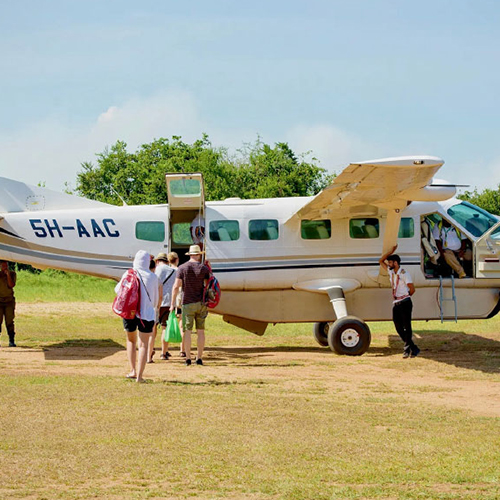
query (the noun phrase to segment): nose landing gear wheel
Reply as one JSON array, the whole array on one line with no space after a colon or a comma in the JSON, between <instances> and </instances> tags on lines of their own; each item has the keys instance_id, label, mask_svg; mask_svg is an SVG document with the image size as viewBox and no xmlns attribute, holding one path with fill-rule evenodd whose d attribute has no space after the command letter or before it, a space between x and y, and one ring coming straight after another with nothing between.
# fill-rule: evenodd
<instances>
[{"instance_id":1,"label":"nose landing gear wheel","mask_svg":"<svg viewBox=\"0 0 500 500\"><path fill-rule=\"evenodd\" d=\"M331 350L339 354L348 355L362 355L368 350L371 340L371 334L368 325L360 319L353 316L347 316L337 320L329 327L328 336L328 344Z\"/></svg>"}]
</instances>

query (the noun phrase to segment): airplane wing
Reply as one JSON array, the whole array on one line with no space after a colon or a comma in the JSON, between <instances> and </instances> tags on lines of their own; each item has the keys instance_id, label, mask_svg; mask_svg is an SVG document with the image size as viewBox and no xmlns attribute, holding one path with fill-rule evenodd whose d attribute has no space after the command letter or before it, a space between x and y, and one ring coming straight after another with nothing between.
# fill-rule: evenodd
<instances>
[{"instance_id":1,"label":"airplane wing","mask_svg":"<svg viewBox=\"0 0 500 500\"><path fill-rule=\"evenodd\" d=\"M439 158L430 156L416 156L414 157L400 157L352 163L326 188L294 214L287 222L296 218L305 219L319 219L333 215L337 217L355 216L359 214L365 214L369 207L378 207L387 209L402 210L412 201L439 201L451 198L456 192L454 185L432 185L432 179L434 175L445 162Z\"/></svg>"}]
</instances>

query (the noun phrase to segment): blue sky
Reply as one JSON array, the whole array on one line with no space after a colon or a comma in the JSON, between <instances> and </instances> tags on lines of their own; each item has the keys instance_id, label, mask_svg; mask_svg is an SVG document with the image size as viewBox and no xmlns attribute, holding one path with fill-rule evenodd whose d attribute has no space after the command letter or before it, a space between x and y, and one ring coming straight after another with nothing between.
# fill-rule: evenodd
<instances>
[{"instance_id":1,"label":"blue sky","mask_svg":"<svg viewBox=\"0 0 500 500\"><path fill-rule=\"evenodd\" d=\"M500 182L500 29L500 2L489 0L423 0L419 2L378 0L251 1L107 1L0 0L2 15L0 19L1 106L0 121L0 175L32 183L45 181L48 188L61 189L65 181L74 186L81 162L94 160L96 154L119 139L127 142L131 151L155 138L181 134L189 143L207 132L214 144L236 149L260 135L265 142L287 141L298 154L311 150L325 169L338 172L350 162L390 156L428 154L442 157L446 163L437 176L459 183L495 188Z\"/></svg>"}]
</instances>

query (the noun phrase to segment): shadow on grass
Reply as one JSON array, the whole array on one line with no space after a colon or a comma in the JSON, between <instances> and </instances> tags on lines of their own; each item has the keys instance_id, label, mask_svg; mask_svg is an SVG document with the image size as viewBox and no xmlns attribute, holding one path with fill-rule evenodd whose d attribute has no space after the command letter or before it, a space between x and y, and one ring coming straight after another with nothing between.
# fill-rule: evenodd
<instances>
[{"instance_id":1,"label":"shadow on grass","mask_svg":"<svg viewBox=\"0 0 500 500\"><path fill-rule=\"evenodd\" d=\"M304 346L300 347L296 346L264 346L260 347L248 346L241 346L229 347L216 346L212 347L207 347L207 350L216 355L217 359L225 359L233 361L238 360L257 359L266 357L276 353L322 353L329 352L329 348ZM270 363L269 366L276 366L276 363ZM259 363L259 366L266 366ZM250 366L252 365L245 364L245 366Z\"/></svg>"},{"instance_id":2,"label":"shadow on grass","mask_svg":"<svg viewBox=\"0 0 500 500\"><path fill-rule=\"evenodd\" d=\"M421 357L467 369L478 370L487 373L500 373L500 342L473 334L444 330L438 330L432 332L415 330L415 340L421 349ZM300 364L300 360L291 360L287 363L266 363L266 358L274 353L316 353L320 354L330 353L334 359L336 354L330 352L328 348L316 347L279 346L275 347L219 347L208 347L207 350L213 353L220 360L226 360L232 363L241 361L243 366L253 366L245 362L251 359L256 361L255 366L292 366ZM365 355L377 357L401 355L403 351L403 344L398 335L388 335L388 347L371 347Z\"/></svg>"},{"instance_id":3,"label":"shadow on grass","mask_svg":"<svg viewBox=\"0 0 500 500\"><path fill-rule=\"evenodd\" d=\"M500 373L500 342L495 340L468 333L444 330L426 331L414 330L414 340L421 349L421 356L428 359L462 368L481 371L487 373ZM389 355L402 353L403 344L398 335L389 335L389 346L385 355Z\"/></svg>"},{"instance_id":4,"label":"shadow on grass","mask_svg":"<svg viewBox=\"0 0 500 500\"><path fill-rule=\"evenodd\" d=\"M110 339L69 339L59 343L49 345L44 348L44 355L46 360L70 360L103 359L125 349L122 345Z\"/></svg>"}]
</instances>

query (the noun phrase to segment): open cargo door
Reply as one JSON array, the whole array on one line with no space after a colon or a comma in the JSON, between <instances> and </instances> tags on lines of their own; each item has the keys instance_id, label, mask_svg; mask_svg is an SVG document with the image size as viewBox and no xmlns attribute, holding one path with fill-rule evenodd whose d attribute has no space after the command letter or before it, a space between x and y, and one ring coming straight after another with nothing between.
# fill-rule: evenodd
<instances>
[{"instance_id":1,"label":"open cargo door","mask_svg":"<svg viewBox=\"0 0 500 500\"><path fill-rule=\"evenodd\" d=\"M205 229L204 225L205 215L205 199L202 173L185 174L183 173L170 173L165 176L166 180L170 217L170 236L169 249L178 253L181 263L187 260L185 254L191 244L196 243L203 247ZM197 226L192 228L192 222L197 220ZM195 241L193 241L193 233L196 232ZM201 241L197 241L197 237L201 237Z\"/></svg>"}]
</instances>

